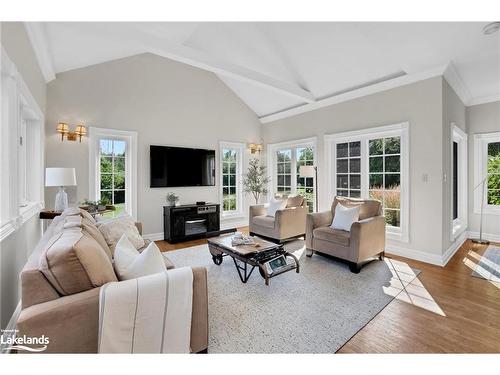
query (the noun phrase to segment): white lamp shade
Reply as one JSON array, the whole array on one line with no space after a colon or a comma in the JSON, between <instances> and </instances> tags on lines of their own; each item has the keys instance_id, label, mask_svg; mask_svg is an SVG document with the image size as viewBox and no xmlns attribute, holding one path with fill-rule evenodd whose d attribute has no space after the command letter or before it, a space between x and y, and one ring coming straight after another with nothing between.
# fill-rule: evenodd
<instances>
[{"instance_id":1,"label":"white lamp shade","mask_svg":"<svg viewBox=\"0 0 500 375\"><path fill-rule=\"evenodd\" d=\"M315 177L315 167L313 166L300 166L299 169L299 173L300 177L312 178Z\"/></svg>"},{"instance_id":2,"label":"white lamp shade","mask_svg":"<svg viewBox=\"0 0 500 375\"><path fill-rule=\"evenodd\" d=\"M49 187L54 186L76 186L76 177L75 168L46 168L45 181L45 186Z\"/></svg>"}]
</instances>

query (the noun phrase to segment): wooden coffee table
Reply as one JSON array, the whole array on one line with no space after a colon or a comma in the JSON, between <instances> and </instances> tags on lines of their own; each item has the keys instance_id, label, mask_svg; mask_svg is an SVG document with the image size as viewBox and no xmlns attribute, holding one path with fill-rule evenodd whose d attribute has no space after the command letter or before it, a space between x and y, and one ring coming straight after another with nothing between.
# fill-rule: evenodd
<instances>
[{"instance_id":1,"label":"wooden coffee table","mask_svg":"<svg viewBox=\"0 0 500 375\"><path fill-rule=\"evenodd\" d=\"M299 262L296 256L286 251L282 244L276 244L262 239L258 237L253 237L255 245L232 245L232 235L226 235L208 239L209 250L212 256L213 262L217 265L221 264L224 257L228 256L232 258L239 275L241 281L246 284L254 269L258 267L261 275L265 280L265 284L268 285L271 278L292 270L300 271L300 267ZM287 261L285 266L283 266L277 271L269 273L265 263L280 256L283 255Z\"/></svg>"}]
</instances>

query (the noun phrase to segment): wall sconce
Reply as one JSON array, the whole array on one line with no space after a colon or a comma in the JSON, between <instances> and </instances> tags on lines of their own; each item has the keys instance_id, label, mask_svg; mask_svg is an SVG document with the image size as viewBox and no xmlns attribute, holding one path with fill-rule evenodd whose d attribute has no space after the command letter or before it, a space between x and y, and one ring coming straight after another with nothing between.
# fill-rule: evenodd
<instances>
[{"instance_id":1,"label":"wall sconce","mask_svg":"<svg viewBox=\"0 0 500 375\"><path fill-rule=\"evenodd\" d=\"M250 146L249 147L251 154L254 154L258 152L260 154L263 148L263 145L261 144L256 144L252 143L248 145Z\"/></svg>"},{"instance_id":2,"label":"wall sconce","mask_svg":"<svg viewBox=\"0 0 500 375\"><path fill-rule=\"evenodd\" d=\"M72 132L69 130L69 126L67 123L61 122L57 125L56 131L57 129L57 132L61 133L61 141L65 140L64 139L65 134L67 139L67 140L74 141L76 141L78 135L80 143L81 143L82 136L86 135L87 133L86 127L82 124L77 125L75 130L76 131Z\"/></svg>"}]
</instances>

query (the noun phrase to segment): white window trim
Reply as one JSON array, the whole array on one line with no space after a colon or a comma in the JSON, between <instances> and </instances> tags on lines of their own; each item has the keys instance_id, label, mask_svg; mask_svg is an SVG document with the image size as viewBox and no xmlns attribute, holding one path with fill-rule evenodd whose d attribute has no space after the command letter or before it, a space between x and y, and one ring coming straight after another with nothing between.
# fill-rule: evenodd
<instances>
[{"instance_id":1,"label":"white window trim","mask_svg":"<svg viewBox=\"0 0 500 375\"><path fill-rule=\"evenodd\" d=\"M243 161L245 149L245 143L236 142L220 141L219 146L218 166L219 172L219 199L221 206L221 215L223 219L236 218L245 217L245 211L243 207L243 188L242 184L243 166ZM237 210L233 211L223 211L223 180L222 165L223 149L233 149L237 151L236 169L236 180Z\"/></svg>"},{"instance_id":2,"label":"white window trim","mask_svg":"<svg viewBox=\"0 0 500 375\"><path fill-rule=\"evenodd\" d=\"M339 133L324 135L324 141L325 171L327 187L327 197L335 197L337 188L336 183L336 144L341 143L357 141L361 141L361 197L368 197L369 178L368 169L368 158L363 156L368 154L368 140L375 138L382 138L394 136L399 136L401 140L400 180L401 186L400 228L386 227L386 232L387 238L401 242L409 243L409 216L410 202L409 167L409 121L396 124Z\"/></svg>"},{"instance_id":3,"label":"white window trim","mask_svg":"<svg viewBox=\"0 0 500 375\"><path fill-rule=\"evenodd\" d=\"M451 222L450 239L452 242L461 234L465 231L468 225L468 165L467 160L468 156L467 149L467 134L454 123L449 124L451 125L450 158L450 212ZM458 143L458 215L457 219L453 219L453 145L454 142Z\"/></svg>"},{"instance_id":4,"label":"white window trim","mask_svg":"<svg viewBox=\"0 0 500 375\"><path fill-rule=\"evenodd\" d=\"M268 172L271 177L269 185L268 202L273 197L277 190L277 181L276 177L277 173L276 169L277 159L277 151L281 149L291 149L313 147L314 162L314 166L317 166L317 136L308 138L269 144L267 146L268 153L267 164L267 168ZM296 157L292 152L291 175L291 191L293 195L297 188L296 169ZM318 192L318 181L314 181L314 191L316 195ZM317 209L315 201L313 202L314 210L315 212Z\"/></svg>"},{"instance_id":5,"label":"white window trim","mask_svg":"<svg viewBox=\"0 0 500 375\"><path fill-rule=\"evenodd\" d=\"M127 204L126 208L128 213L137 221L137 132L94 127L89 127L89 199L96 200L98 199L100 189L98 176L99 166L99 139L104 138L122 140L127 142L126 157L129 161L126 165L126 177L125 182L126 200Z\"/></svg>"},{"instance_id":6,"label":"white window trim","mask_svg":"<svg viewBox=\"0 0 500 375\"><path fill-rule=\"evenodd\" d=\"M44 147L38 147L37 154L33 158L39 162L29 168L36 168L37 174L35 182L38 186L30 186L36 193L35 200L28 202L24 202L25 206L21 207L18 171L18 149L20 122L22 118L21 113L25 114L29 121L34 122L38 132L36 141L43 145L45 136L44 129L44 115L37 103L20 73L2 46L1 51L1 79L11 83L14 92L15 102L11 110L14 109L14 117L4 124L2 119L1 141L2 168L1 179L9 178L8 191L1 194L7 194L9 203L7 219L0 226L0 242L16 231L25 223L37 214L44 206Z\"/></svg>"},{"instance_id":7,"label":"white window trim","mask_svg":"<svg viewBox=\"0 0 500 375\"><path fill-rule=\"evenodd\" d=\"M474 200L474 214L481 214L481 210L482 188L479 184L486 178L487 170L487 144L493 142L500 142L500 132L494 132L490 133L474 134L474 184L473 188ZM485 203L483 209L483 214L500 215L500 206L492 205L488 205L486 195L484 201ZM485 196L487 193L487 189L485 189Z\"/></svg>"}]
</instances>

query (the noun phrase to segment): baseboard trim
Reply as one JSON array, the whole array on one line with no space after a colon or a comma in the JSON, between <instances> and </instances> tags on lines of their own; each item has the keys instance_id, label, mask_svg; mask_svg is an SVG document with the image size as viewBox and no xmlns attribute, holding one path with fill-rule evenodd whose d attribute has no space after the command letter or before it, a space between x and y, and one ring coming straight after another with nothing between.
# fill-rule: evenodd
<instances>
[{"instance_id":1,"label":"baseboard trim","mask_svg":"<svg viewBox=\"0 0 500 375\"><path fill-rule=\"evenodd\" d=\"M466 230L459 235L457 237L444 254L443 253L442 260L442 264L440 264L444 267L457 251L464 243L467 239L468 238Z\"/></svg>"},{"instance_id":2,"label":"baseboard trim","mask_svg":"<svg viewBox=\"0 0 500 375\"><path fill-rule=\"evenodd\" d=\"M442 264L442 257L438 254L434 254L418 250L412 249L391 244L386 246L385 253L391 254L407 258L423 262L439 266L443 265Z\"/></svg>"},{"instance_id":3,"label":"baseboard trim","mask_svg":"<svg viewBox=\"0 0 500 375\"><path fill-rule=\"evenodd\" d=\"M164 233L162 232L158 232L160 233L156 233L146 234L142 235L143 238L148 240L153 241L164 240Z\"/></svg>"},{"instance_id":4,"label":"baseboard trim","mask_svg":"<svg viewBox=\"0 0 500 375\"><path fill-rule=\"evenodd\" d=\"M500 243L500 235L494 234L483 233L482 238L489 241ZM479 233L480 232L470 231L466 234L468 234L468 238L472 239L475 238L479 238Z\"/></svg>"},{"instance_id":5,"label":"baseboard trim","mask_svg":"<svg viewBox=\"0 0 500 375\"><path fill-rule=\"evenodd\" d=\"M15 331L17 323L21 310L21 301L19 301L14 312L11 317L5 329L5 332L1 332L4 337L3 342L9 342L8 338L15 337L16 334ZM0 342L0 353L5 354L11 353L10 352L10 347L7 343L1 344Z\"/></svg>"}]
</instances>

